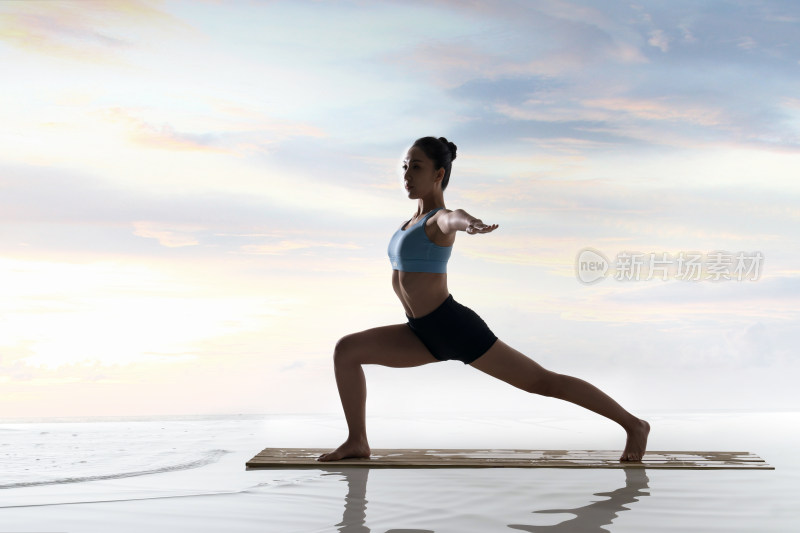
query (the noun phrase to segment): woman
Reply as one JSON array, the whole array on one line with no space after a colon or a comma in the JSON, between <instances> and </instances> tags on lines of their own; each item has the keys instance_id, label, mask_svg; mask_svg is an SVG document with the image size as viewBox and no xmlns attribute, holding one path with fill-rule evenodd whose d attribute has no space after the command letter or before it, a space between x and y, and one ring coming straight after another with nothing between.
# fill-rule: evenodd
<instances>
[{"instance_id":1,"label":"woman","mask_svg":"<svg viewBox=\"0 0 800 533\"><path fill-rule=\"evenodd\" d=\"M349 431L348 439L337 449L319 457L318 461L333 461L346 458L365 458L370 456L365 423L366 385L362 364L377 364L393 367L413 367L444 360L458 360L527 392L563 399L587 408L620 424L627 431L627 442L619 461L640 461L645 451L649 429L649 423L630 414L606 394L583 380L549 371L497 338L477 314L454 300L447 287L446 266L457 232L464 231L469 235L493 232L499 225L488 225L460 209L452 211L445 208L443 193L449 182L452 161L456 156L456 146L444 138L425 137L417 140L409 150L403 165L405 186L409 198L417 200L417 212L392 237L389 247L393 287L405 310L408 323L378 327L345 336L337 342L334 352L335 376Z\"/></svg>"}]
</instances>

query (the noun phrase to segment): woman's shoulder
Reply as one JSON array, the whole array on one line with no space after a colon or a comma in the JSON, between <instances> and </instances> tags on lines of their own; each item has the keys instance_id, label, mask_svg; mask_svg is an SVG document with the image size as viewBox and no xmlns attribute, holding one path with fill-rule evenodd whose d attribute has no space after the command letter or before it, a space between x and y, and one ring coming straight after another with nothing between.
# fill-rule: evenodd
<instances>
[{"instance_id":1,"label":"woman's shoulder","mask_svg":"<svg viewBox=\"0 0 800 533\"><path fill-rule=\"evenodd\" d=\"M438 221L453 211L443 207L442 208L438 208L430 213L427 217L427 225L431 225L438 224Z\"/></svg>"},{"instance_id":2,"label":"woman's shoulder","mask_svg":"<svg viewBox=\"0 0 800 533\"><path fill-rule=\"evenodd\" d=\"M449 247L454 244L455 236L455 231L449 234L444 230L448 227L448 223L444 220L446 216L454 211L446 208L441 208L432 216L427 225L432 230L427 233L429 233L429 237L434 244L445 247Z\"/></svg>"},{"instance_id":3,"label":"woman's shoulder","mask_svg":"<svg viewBox=\"0 0 800 533\"><path fill-rule=\"evenodd\" d=\"M431 218L437 219L440 218L447 216L455 211L457 211L457 209L440 208Z\"/></svg>"},{"instance_id":4,"label":"woman's shoulder","mask_svg":"<svg viewBox=\"0 0 800 533\"><path fill-rule=\"evenodd\" d=\"M444 217L448 215L454 211L445 207L441 207L443 208L438 208L431 213L428 218L434 220Z\"/></svg>"}]
</instances>

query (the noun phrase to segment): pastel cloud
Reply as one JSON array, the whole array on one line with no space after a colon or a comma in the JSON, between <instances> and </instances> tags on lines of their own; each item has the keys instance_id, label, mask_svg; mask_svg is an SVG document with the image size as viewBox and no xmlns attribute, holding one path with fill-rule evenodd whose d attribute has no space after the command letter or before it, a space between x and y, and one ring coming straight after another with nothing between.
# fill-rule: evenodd
<instances>
[{"instance_id":1,"label":"pastel cloud","mask_svg":"<svg viewBox=\"0 0 800 533\"><path fill-rule=\"evenodd\" d=\"M252 111L246 121L240 116L242 110L223 105L219 107L231 115L231 119L217 118L218 130L207 132L196 132L180 131L167 121L159 123L141 118L144 114L152 116L162 114L157 110L143 110L125 109L119 107L104 109L95 113L111 125L121 126L129 141L148 148L175 151L189 151L245 155L254 152L268 150L274 143L294 137L313 137L318 138L326 136L321 129L307 123L272 118ZM195 122L191 117L178 117L185 122Z\"/></svg>"},{"instance_id":2,"label":"pastel cloud","mask_svg":"<svg viewBox=\"0 0 800 533\"><path fill-rule=\"evenodd\" d=\"M314 240L301 239L299 240L283 240L270 244L260 244L246 245L242 247L243 252L247 254L268 255L278 255L300 250L323 248L333 248L351 250L361 249L359 245L348 243L316 241Z\"/></svg>"},{"instance_id":3,"label":"pastel cloud","mask_svg":"<svg viewBox=\"0 0 800 533\"><path fill-rule=\"evenodd\" d=\"M134 223L134 234L141 237L155 239L162 245L166 247L173 248L188 246L193 246L199 244L195 234L204 228L196 226L185 226L165 225L160 223L147 221L138 221Z\"/></svg>"},{"instance_id":4,"label":"pastel cloud","mask_svg":"<svg viewBox=\"0 0 800 533\"><path fill-rule=\"evenodd\" d=\"M101 2L94 2L89 5L81 2L9 2L2 8L10 10L0 18L0 39L19 47L40 53L69 58L94 61L109 61L113 56L113 52L132 46L132 41L126 37L121 37L125 32L119 30L134 25L176 25L176 20L155 7L157 2L146 0L113 0Z\"/></svg>"},{"instance_id":5,"label":"pastel cloud","mask_svg":"<svg viewBox=\"0 0 800 533\"><path fill-rule=\"evenodd\" d=\"M498 104L494 107L500 114L515 120L557 122L580 122L588 125L592 122L603 122L610 129L631 133L623 124L632 120L660 122L678 122L709 127L725 125L724 115L721 110L702 106L691 102L669 101L665 96L651 99L621 98L587 99L565 106L561 103L542 101L529 101L520 106L514 106L506 104ZM655 137L649 141L658 141Z\"/></svg>"},{"instance_id":6,"label":"pastel cloud","mask_svg":"<svg viewBox=\"0 0 800 533\"><path fill-rule=\"evenodd\" d=\"M533 4L486 4L467 2L453 2L458 9L469 16L478 27L485 27L486 31L473 31L458 39L436 40L417 45L412 52L390 57L416 73L420 69L426 70L435 82L445 88L453 88L476 78L492 79L531 76L570 76L594 64L640 64L648 61L635 42L635 35L598 9L557 1L549 1ZM502 20L504 37L498 39L498 31L494 25ZM441 2L446 5L452 2Z\"/></svg>"},{"instance_id":7,"label":"pastel cloud","mask_svg":"<svg viewBox=\"0 0 800 533\"><path fill-rule=\"evenodd\" d=\"M669 51L669 39L662 30L654 30L650 32L648 44L659 49L665 53Z\"/></svg>"},{"instance_id":8,"label":"pastel cloud","mask_svg":"<svg viewBox=\"0 0 800 533\"><path fill-rule=\"evenodd\" d=\"M200 134L176 131L174 127L167 123L156 125L129 117L125 117L129 127L129 134L132 141L145 147L158 149L180 151L221 152L228 151L219 146L219 136L215 134Z\"/></svg>"},{"instance_id":9,"label":"pastel cloud","mask_svg":"<svg viewBox=\"0 0 800 533\"><path fill-rule=\"evenodd\" d=\"M655 99L612 98L602 99L586 100L582 103L590 110L594 108L625 114L638 119L661 121L679 121L704 126L717 126L724 123L722 111L711 107L701 107L691 102L687 104L680 101L670 101L664 97Z\"/></svg>"}]
</instances>

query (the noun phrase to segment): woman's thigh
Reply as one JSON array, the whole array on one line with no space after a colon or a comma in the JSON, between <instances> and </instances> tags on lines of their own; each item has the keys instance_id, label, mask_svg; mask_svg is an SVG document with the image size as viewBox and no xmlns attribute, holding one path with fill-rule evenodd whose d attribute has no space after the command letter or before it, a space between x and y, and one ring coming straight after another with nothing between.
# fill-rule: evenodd
<instances>
[{"instance_id":1,"label":"woman's thigh","mask_svg":"<svg viewBox=\"0 0 800 533\"><path fill-rule=\"evenodd\" d=\"M525 391L546 394L553 378L556 374L546 369L530 358L498 339L488 351L470 365L475 368Z\"/></svg>"},{"instance_id":2,"label":"woman's thigh","mask_svg":"<svg viewBox=\"0 0 800 533\"><path fill-rule=\"evenodd\" d=\"M414 367L437 361L418 337L413 332L406 323L377 327L344 336L337 342L334 354L334 358L337 364L376 364L392 367Z\"/></svg>"}]
</instances>

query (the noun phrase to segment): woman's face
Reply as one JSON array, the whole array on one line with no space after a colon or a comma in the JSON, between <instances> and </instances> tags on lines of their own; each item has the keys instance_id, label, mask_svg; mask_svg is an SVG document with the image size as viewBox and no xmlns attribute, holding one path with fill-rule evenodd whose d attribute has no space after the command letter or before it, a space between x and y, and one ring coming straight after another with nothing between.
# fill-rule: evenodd
<instances>
[{"instance_id":1,"label":"woman's face","mask_svg":"<svg viewBox=\"0 0 800 533\"><path fill-rule=\"evenodd\" d=\"M424 196L432 190L437 182L441 185L441 180L444 175L444 169L434 169L434 164L432 160L427 157L422 149L418 147L411 147L407 153L406 157L403 162L403 177L405 188L410 198L419 198Z\"/></svg>"}]
</instances>

